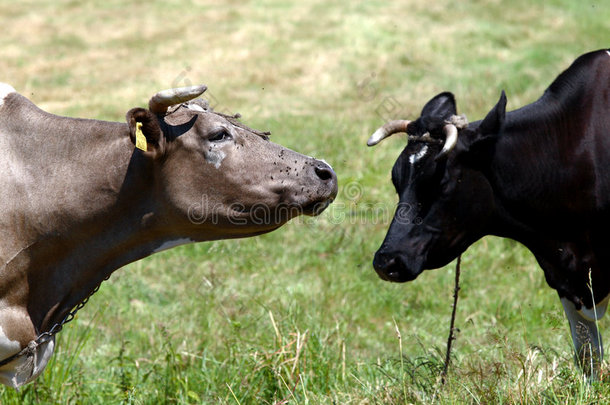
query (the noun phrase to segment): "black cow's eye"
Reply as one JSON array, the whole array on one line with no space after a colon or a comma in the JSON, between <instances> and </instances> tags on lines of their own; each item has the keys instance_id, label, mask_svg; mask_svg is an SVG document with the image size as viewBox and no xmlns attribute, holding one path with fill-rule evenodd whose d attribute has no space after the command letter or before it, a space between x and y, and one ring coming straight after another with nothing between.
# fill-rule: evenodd
<instances>
[{"instance_id":1,"label":"black cow's eye","mask_svg":"<svg viewBox=\"0 0 610 405\"><path fill-rule=\"evenodd\" d=\"M214 142L220 142L226 140L231 139L231 136L227 129L223 128L220 128L212 133L208 139L209 141Z\"/></svg>"}]
</instances>

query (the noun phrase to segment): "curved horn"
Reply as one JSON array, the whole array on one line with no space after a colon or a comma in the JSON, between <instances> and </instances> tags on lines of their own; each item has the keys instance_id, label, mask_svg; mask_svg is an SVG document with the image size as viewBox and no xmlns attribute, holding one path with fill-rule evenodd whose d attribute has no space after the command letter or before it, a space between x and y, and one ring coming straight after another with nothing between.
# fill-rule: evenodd
<instances>
[{"instance_id":1,"label":"curved horn","mask_svg":"<svg viewBox=\"0 0 610 405\"><path fill-rule=\"evenodd\" d=\"M439 153L435 159L437 160L447 156L450 151L456 146L458 137L458 130L456 126L452 124L448 124L443 127L443 133L445 134L446 138L444 145L442 149Z\"/></svg>"},{"instance_id":2,"label":"curved horn","mask_svg":"<svg viewBox=\"0 0 610 405\"><path fill-rule=\"evenodd\" d=\"M149 102L149 108L153 113L160 114L164 114L170 106L186 102L197 97L202 94L207 90L207 86L203 85L199 85L197 86L193 86L169 89L161 91L152 96Z\"/></svg>"},{"instance_id":3,"label":"curved horn","mask_svg":"<svg viewBox=\"0 0 610 405\"><path fill-rule=\"evenodd\" d=\"M408 124L412 121L406 120L394 120L387 123L375 131L368 140L367 143L368 146L373 146L380 142L384 139L395 133L406 132Z\"/></svg>"}]
</instances>

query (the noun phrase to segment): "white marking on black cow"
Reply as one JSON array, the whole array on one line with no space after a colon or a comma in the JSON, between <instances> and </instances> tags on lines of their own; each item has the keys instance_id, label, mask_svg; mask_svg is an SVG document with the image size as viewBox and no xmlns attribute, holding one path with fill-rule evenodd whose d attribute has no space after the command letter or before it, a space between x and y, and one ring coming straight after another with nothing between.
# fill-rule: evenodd
<instances>
[{"instance_id":1,"label":"white marking on black cow","mask_svg":"<svg viewBox=\"0 0 610 405\"><path fill-rule=\"evenodd\" d=\"M16 91L11 85L4 83L0 83L0 108L4 103L5 97L12 93L16 92Z\"/></svg>"},{"instance_id":2,"label":"white marking on black cow","mask_svg":"<svg viewBox=\"0 0 610 405\"><path fill-rule=\"evenodd\" d=\"M610 299L610 295L608 295L600 302L594 307L590 308L582 307L578 312L585 318L590 321L595 321L601 319L605 313Z\"/></svg>"},{"instance_id":3,"label":"white marking on black cow","mask_svg":"<svg viewBox=\"0 0 610 405\"><path fill-rule=\"evenodd\" d=\"M423 145L423 147L418 152L413 154L409 156L409 162L413 165L427 154L428 150L428 146L427 145Z\"/></svg>"},{"instance_id":4,"label":"white marking on black cow","mask_svg":"<svg viewBox=\"0 0 610 405\"><path fill-rule=\"evenodd\" d=\"M581 308L581 310L577 310L573 302L562 296L561 301L570 325L571 333L577 357L581 360L587 360L587 363L582 366L593 368L598 367L603 356L603 347L602 338L597 326L597 321L602 317L605 312L608 301L608 297L603 301L593 308L589 309ZM596 380L598 373L591 370L590 375L591 380Z\"/></svg>"}]
</instances>

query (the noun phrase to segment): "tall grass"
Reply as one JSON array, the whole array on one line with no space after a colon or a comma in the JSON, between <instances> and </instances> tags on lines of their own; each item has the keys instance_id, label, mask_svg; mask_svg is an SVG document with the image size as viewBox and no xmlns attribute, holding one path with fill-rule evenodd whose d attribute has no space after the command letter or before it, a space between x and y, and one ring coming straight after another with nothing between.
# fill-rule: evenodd
<instances>
[{"instance_id":1,"label":"tall grass","mask_svg":"<svg viewBox=\"0 0 610 405\"><path fill-rule=\"evenodd\" d=\"M459 110L472 120L482 117L506 88L511 109L535 100L554 77L582 52L607 46L610 11L602 2L579 3L563 0L544 2L479 0L473 1L331 3L320 0L205 1L180 2L171 0L128 3L112 0L83 3L71 0L11 2L0 0L0 64L2 78L43 108L57 114L122 121L128 108L145 105L151 94L162 88L204 82L210 87L207 96L219 111L239 111L248 125L272 131L272 140L307 154L326 159L337 171L341 188L336 202L320 218L299 218L275 232L258 238L189 245L161 253L118 270L58 337L56 354L42 376L19 391L0 387L0 404L68 403L98 404L206 403L221 404L596 403L610 395L604 382L587 385L573 364L570 333L556 294L548 288L531 254L512 241L486 237L464 255L456 339L446 385L440 384L453 287L453 267L427 272L410 284L396 285L380 281L371 268L372 255L383 239L396 202L388 173L405 142L398 137L371 151L363 146L369 134L387 118L416 117L426 100L443 90L455 92Z\"/></svg>"}]
</instances>

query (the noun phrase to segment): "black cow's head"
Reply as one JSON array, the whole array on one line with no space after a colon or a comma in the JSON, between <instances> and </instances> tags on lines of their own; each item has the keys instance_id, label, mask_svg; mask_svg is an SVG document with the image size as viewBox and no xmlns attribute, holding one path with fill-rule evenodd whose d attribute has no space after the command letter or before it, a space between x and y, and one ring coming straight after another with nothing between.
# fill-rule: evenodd
<instances>
[{"instance_id":1,"label":"black cow's head","mask_svg":"<svg viewBox=\"0 0 610 405\"><path fill-rule=\"evenodd\" d=\"M373 262L374 268L382 279L397 282L414 280L423 270L441 267L449 263L487 232L487 227L494 212L494 197L492 187L485 173L490 163L498 135L502 130L505 114L506 98L503 92L500 100L483 121L468 125L463 117L457 116L454 96L450 93L441 93L429 101L423 109L420 117L414 121L393 121L378 130L369 140L368 145L372 146L393 133L406 132L409 136L409 142L398 158L392 170L392 180L399 197L399 203L384 242L376 253Z\"/></svg>"}]
</instances>

